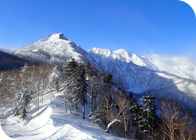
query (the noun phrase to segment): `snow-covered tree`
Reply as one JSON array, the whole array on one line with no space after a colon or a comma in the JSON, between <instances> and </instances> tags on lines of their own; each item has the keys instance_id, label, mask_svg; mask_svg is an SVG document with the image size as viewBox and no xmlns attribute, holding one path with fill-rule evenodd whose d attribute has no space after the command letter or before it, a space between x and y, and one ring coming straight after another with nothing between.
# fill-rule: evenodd
<instances>
[{"instance_id":1,"label":"snow-covered tree","mask_svg":"<svg viewBox=\"0 0 196 140\"><path fill-rule=\"evenodd\" d=\"M140 123L140 127L143 133L147 134L150 138L151 137L156 134L154 133L158 126L157 123L157 117L156 113L157 107L155 104L155 101L152 101L156 99L156 95L154 96L150 96L147 91L146 96L143 96L141 100L142 100L143 104L142 102L143 108L143 118Z\"/></svg>"},{"instance_id":2,"label":"snow-covered tree","mask_svg":"<svg viewBox=\"0 0 196 140\"><path fill-rule=\"evenodd\" d=\"M152 101L156 99L155 96L150 96L147 91L146 96L141 97L142 102L142 106L138 105L137 103L133 104L130 110L133 114L134 121L139 124L138 125L141 133L142 133L148 136L148 137L152 137L156 135L155 133L154 133L157 128L157 117L156 112L157 108L155 104L155 101Z\"/></svg>"},{"instance_id":3,"label":"snow-covered tree","mask_svg":"<svg viewBox=\"0 0 196 140\"><path fill-rule=\"evenodd\" d=\"M87 86L88 86L86 82L85 75L85 71L84 66L80 65L79 67L78 64L73 58L72 61L69 62L66 68L66 72L65 72L67 79L66 89L71 95L69 99L73 106L76 106L76 110L78 108L79 104L82 104L83 114L83 118L85 118L85 105L87 102Z\"/></svg>"},{"instance_id":4,"label":"snow-covered tree","mask_svg":"<svg viewBox=\"0 0 196 140\"><path fill-rule=\"evenodd\" d=\"M101 77L101 72L97 70L93 66L90 62L87 62L86 66L85 67L86 72L86 76L88 87L88 96L90 99L90 112L89 116L91 117L93 114L95 108L96 110L96 103L98 92L100 92L100 85L103 83Z\"/></svg>"},{"instance_id":5,"label":"snow-covered tree","mask_svg":"<svg viewBox=\"0 0 196 140\"><path fill-rule=\"evenodd\" d=\"M87 104L87 86L88 86L86 82L85 75L85 70L82 65L80 68L79 66L78 73L77 82L78 80L76 87L76 91L74 95L75 97L74 96L76 103L76 104L81 103L82 105L83 115L83 119L85 119L85 104Z\"/></svg>"},{"instance_id":6,"label":"snow-covered tree","mask_svg":"<svg viewBox=\"0 0 196 140\"><path fill-rule=\"evenodd\" d=\"M58 65L56 66L55 66L52 72L49 77L49 79L50 87L55 86L56 91L58 92L59 91L60 83L62 76L62 71L59 67Z\"/></svg>"},{"instance_id":7,"label":"snow-covered tree","mask_svg":"<svg viewBox=\"0 0 196 140\"><path fill-rule=\"evenodd\" d=\"M21 115L21 117L24 121L25 117L26 119L28 106L30 103L32 98L31 97L29 93L27 92L24 94L23 95L21 99L20 98L18 105L14 108L14 112L13 112L15 116Z\"/></svg>"}]
</instances>

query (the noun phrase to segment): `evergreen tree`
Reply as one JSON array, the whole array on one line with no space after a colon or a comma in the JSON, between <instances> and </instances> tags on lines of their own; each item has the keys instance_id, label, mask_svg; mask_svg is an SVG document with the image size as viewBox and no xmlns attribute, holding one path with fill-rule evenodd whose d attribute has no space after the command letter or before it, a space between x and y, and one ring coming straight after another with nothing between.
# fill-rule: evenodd
<instances>
[{"instance_id":1,"label":"evergreen tree","mask_svg":"<svg viewBox=\"0 0 196 140\"><path fill-rule=\"evenodd\" d=\"M78 109L79 104L82 104L83 112L83 117L85 120L85 105L87 102L87 84L85 78L85 71L84 66L78 66L78 64L73 58L72 61L68 63L66 70L67 84L67 86L66 87L68 92L70 92L71 96L69 99L73 106L76 106L76 109Z\"/></svg>"},{"instance_id":2,"label":"evergreen tree","mask_svg":"<svg viewBox=\"0 0 196 140\"><path fill-rule=\"evenodd\" d=\"M111 97L112 95L112 91L113 93L112 88L113 86L111 85L115 84L113 82L113 75L109 73L109 75L108 73L105 77L104 75L103 82L104 82L103 87L105 91L105 92L110 94Z\"/></svg>"},{"instance_id":3,"label":"evergreen tree","mask_svg":"<svg viewBox=\"0 0 196 140\"><path fill-rule=\"evenodd\" d=\"M67 93L68 91L70 95L71 94L70 98L69 99L73 106L76 106L76 109L78 109L77 99L76 101L75 96L77 92L78 79L77 78L79 74L78 73L78 63L74 60L76 59L73 59L69 62L68 63L65 69L66 69L65 73L66 79L66 87Z\"/></svg>"},{"instance_id":4,"label":"evergreen tree","mask_svg":"<svg viewBox=\"0 0 196 140\"><path fill-rule=\"evenodd\" d=\"M150 96L147 91L146 96L143 96L141 100L142 100L143 104L142 102L143 107L143 111L142 116L143 114L143 118L140 122L140 125L144 127L140 127L143 133L147 134L149 137L153 137L151 136L155 135L154 132L156 130L157 126L157 117L156 113L157 107L155 104L155 101L152 101L156 99L156 95L154 96Z\"/></svg>"},{"instance_id":5,"label":"evergreen tree","mask_svg":"<svg viewBox=\"0 0 196 140\"><path fill-rule=\"evenodd\" d=\"M146 96L144 96L139 100L142 100L142 107L136 103L130 108L130 110L133 114L133 118L136 123L138 123L140 130L140 132L146 135L150 138L151 138L157 134L154 133L157 127L157 117L156 112L157 108L154 101L152 101L156 99L155 96L150 96L147 91Z\"/></svg>"},{"instance_id":6,"label":"evergreen tree","mask_svg":"<svg viewBox=\"0 0 196 140\"><path fill-rule=\"evenodd\" d=\"M81 103L83 108L83 119L85 119L85 104L87 104L87 86L88 86L85 79L85 70L82 65L80 68L79 66L79 70L78 72L79 74L77 78L78 81L77 86L77 91L79 92L76 92L75 97L77 101L77 103Z\"/></svg>"},{"instance_id":7,"label":"evergreen tree","mask_svg":"<svg viewBox=\"0 0 196 140\"><path fill-rule=\"evenodd\" d=\"M27 110L28 106L30 103L32 99L30 95L26 92L21 99L19 103L15 108L14 111L14 115L16 116L21 115L21 118L24 120L26 118L27 114Z\"/></svg>"}]
</instances>

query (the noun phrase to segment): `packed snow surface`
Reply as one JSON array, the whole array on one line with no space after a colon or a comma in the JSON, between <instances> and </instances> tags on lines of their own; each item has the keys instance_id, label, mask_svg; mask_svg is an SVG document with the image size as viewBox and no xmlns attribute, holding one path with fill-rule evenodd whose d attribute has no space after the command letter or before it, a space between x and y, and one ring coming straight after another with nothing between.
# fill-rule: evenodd
<instances>
[{"instance_id":1,"label":"packed snow surface","mask_svg":"<svg viewBox=\"0 0 196 140\"><path fill-rule=\"evenodd\" d=\"M0 110L1 114L0 115L1 119L0 120L2 127L3 131L11 138L17 140L124 140L121 138L119 138L107 133L97 125L93 123L91 119L86 115L86 119L83 119L79 112L77 115L70 114L70 109L66 115L64 105L62 101L63 93L59 92L60 93L55 93L55 99L49 92L44 95L44 100L43 105L40 101L40 108L37 112L34 104L31 104L27 118L23 121L17 116L13 116L11 107L7 106L1 107ZM87 110L89 109L87 106ZM89 113L89 111L86 112Z\"/></svg>"}]
</instances>

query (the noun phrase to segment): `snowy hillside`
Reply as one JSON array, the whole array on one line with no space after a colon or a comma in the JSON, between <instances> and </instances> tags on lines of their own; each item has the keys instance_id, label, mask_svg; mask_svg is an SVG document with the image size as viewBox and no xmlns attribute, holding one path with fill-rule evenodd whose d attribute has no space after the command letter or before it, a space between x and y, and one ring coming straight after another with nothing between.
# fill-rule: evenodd
<instances>
[{"instance_id":1,"label":"snowy hillside","mask_svg":"<svg viewBox=\"0 0 196 140\"><path fill-rule=\"evenodd\" d=\"M50 92L45 92L44 97L44 103L40 103L40 107L39 111L36 111L36 106L32 103L29 108L29 113L25 121L21 120L19 116L13 116L12 111L11 105L0 108L0 120L3 130L7 135L15 140L58 140L114 140L124 140L121 138L115 137L110 134L105 133L105 130L101 129L98 125L91 123L92 119L87 118L84 120L79 114L76 116L72 114L68 110L68 114L65 114L64 102L60 100L63 98L63 92L54 93L55 99ZM73 112L74 108L70 106ZM88 114L89 112L85 113Z\"/></svg>"}]
</instances>

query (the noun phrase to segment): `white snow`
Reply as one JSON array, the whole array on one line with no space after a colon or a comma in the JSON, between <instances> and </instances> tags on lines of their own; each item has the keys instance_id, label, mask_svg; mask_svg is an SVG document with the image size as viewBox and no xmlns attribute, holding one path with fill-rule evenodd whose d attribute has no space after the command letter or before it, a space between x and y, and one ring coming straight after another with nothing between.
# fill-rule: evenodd
<instances>
[{"instance_id":1,"label":"white snow","mask_svg":"<svg viewBox=\"0 0 196 140\"><path fill-rule=\"evenodd\" d=\"M142 57L132 53L123 49L115 51L109 51L105 49L95 48L88 51L94 59L104 71L112 74L114 79L120 81L123 88L127 91L129 91L137 94L141 94L148 91L152 94L156 94L160 97L161 96L167 96L171 98L175 98L185 104L191 108L191 106L195 106L196 94L195 95L196 87L196 62L192 60L185 57L167 57L159 55L145 56Z\"/></svg>"},{"instance_id":2,"label":"white snow","mask_svg":"<svg viewBox=\"0 0 196 140\"><path fill-rule=\"evenodd\" d=\"M130 63L131 62L136 65L148 68L150 70L156 71L163 72L174 75L179 76L183 78L196 79L196 61L189 59L191 58L185 57L172 57L154 54L155 55L140 56L123 49L118 49L120 50L113 51L106 49L96 48L94 48L88 51L88 52L93 55L98 64L102 59L105 59L105 57L109 58L113 58L114 60L118 60L122 62ZM96 54L96 56L94 55L92 54Z\"/></svg>"},{"instance_id":3,"label":"white snow","mask_svg":"<svg viewBox=\"0 0 196 140\"><path fill-rule=\"evenodd\" d=\"M90 119L86 115L86 119L83 119L80 113L76 116L70 113L66 114L65 113L64 105L62 101L63 93L59 92L60 93L54 93L56 98L52 98L52 96L49 92L44 94L44 102L42 105L40 101L40 108L37 112L34 104L30 105L29 113L25 121L21 120L19 116L14 116L10 113L12 112L11 106L3 107L0 108L0 112L4 112L5 113L0 115L1 119L0 121L2 126L3 131L10 137L16 140L66 140L124 140L106 133L105 130L101 129L98 125L92 123ZM7 116L7 119L2 117ZM86 114L90 113L88 110ZM5 139L5 134L0 135L4 136Z\"/></svg>"}]
</instances>

